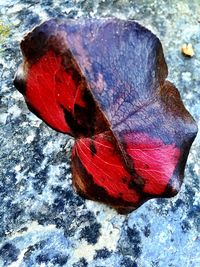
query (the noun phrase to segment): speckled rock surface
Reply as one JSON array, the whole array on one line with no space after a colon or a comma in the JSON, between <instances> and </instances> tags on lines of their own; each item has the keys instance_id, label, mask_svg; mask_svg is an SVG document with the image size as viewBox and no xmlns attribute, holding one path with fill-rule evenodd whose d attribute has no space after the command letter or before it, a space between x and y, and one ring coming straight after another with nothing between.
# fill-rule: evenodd
<instances>
[{"instance_id":1,"label":"speckled rock surface","mask_svg":"<svg viewBox=\"0 0 200 267\"><path fill-rule=\"evenodd\" d=\"M92 17L111 16L135 19L150 29L160 37L164 50L169 69L169 80L173 81L179 89L185 104L200 125L200 22L200 4L199 0L188 1L184 0L180 1L163 0L133 1L120 0L116 1L86 1L82 0L72 1L57 1L53 0L39 1L28 0L22 1L0 0L0 23L10 27L10 33L9 37L0 38L0 189L0 266L24 267L37 266L101 267L106 266L121 267L168 267L176 267L180 266L195 267L200 266L200 239L198 235L200 228L199 184L200 168L199 156L200 152L200 135L198 135L192 147L185 173L185 180L180 193L174 199L164 199L150 200L136 211L127 216L118 215L115 211L103 205L82 199L73 191L71 182L70 159L71 147L74 141L67 136L57 133L49 128L32 114L28 110L21 95L17 92L12 83L13 77L17 67L21 61L19 43L24 33L39 23L51 17L75 17L88 16ZM195 54L194 58L185 58L180 52L181 45L188 42L193 44Z\"/></svg>"}]
</instances>

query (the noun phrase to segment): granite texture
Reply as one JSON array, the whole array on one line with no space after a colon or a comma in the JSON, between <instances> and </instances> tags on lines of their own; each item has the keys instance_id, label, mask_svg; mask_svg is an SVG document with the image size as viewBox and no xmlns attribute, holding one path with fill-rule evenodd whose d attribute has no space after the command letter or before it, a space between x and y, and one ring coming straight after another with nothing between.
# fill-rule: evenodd
<instances>
[{"instance_id":1,"label":"granite texture","mask_svg":"<svg viewBox=\"0 0 200 267\"><path fill-rule=\"evenodd\" d=\"M0 266L23 267L35 266L100 267L106 266L121 267L176 267L180 266L191 267L200 266L200 239L198 234L200 229L200 198L199 187L200 165L199 159L200 143L200 135L197 136L190 153L185 173L185 179L180 193L172 199L164 199L150 200L136 211L127 216L118 215L114 210L103 205L82 199L72 189L70 162L71 147L74 141L67 136L57 133L49 128L36 117L29 112L22 96L15 89L12 82L14 74L21 60L21 54L19 48L19 43L25 33L39 23L51 17L101 17L112 16L135 19L150 29L160 37L164 50L169 69L169 80L173 81L179 89L186 106L200 125L200 22L200 1L157 0L137 1L116 0L110 1L89 1L79 0L75 1L48 0L44 1L22 0L18 1L0 0L0 24L9 28L9 36L5 35L0 36ZM180 46L185 43L192 43L195 54L193 58L186 58L180 52Z\"/></svg>"}]
</instances>

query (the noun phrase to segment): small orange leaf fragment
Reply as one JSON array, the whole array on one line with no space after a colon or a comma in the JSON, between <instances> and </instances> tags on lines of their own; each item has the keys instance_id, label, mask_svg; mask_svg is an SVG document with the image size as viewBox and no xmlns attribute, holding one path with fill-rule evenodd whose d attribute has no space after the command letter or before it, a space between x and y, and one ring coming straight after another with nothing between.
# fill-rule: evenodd
<instances>
[{"instance_id":1,"label":"small orange leaf fragment","mask_svg":"<svg viewBox=\"0 0 200 267\"><path fill-rule=\"evenodd\" d=\"M181 48L181 51L184 56L193 57L195 53L194 54L194 50L191 43L187 44L183 44Z\"/></svg>"}]
</instances>

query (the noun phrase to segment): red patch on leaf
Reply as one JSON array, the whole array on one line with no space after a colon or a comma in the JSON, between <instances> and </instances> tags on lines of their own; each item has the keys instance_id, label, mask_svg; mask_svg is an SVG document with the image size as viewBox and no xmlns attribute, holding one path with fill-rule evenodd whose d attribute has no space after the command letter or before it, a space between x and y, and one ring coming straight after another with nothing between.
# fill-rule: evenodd
<instances>
[{"instance_id":1,"label":"red patch on leaf","mask_svg":"<svg viewBox=\"0 0 200 267\"><path fill-rule=\"evenodd\" d=\"M64 67L61 63L62 60L61 57L55 55L54 51L49 51L41 57L40 60L31 66L28 72L27 78L26 95L27 103L30 104L45 122L50 125L57 130L66 133L70 133L70 129L66 123L63 110L60 105L65 105L67 109L72 112L74 100L74 97L76 93L76 88L74 82L71 78L71 76L66 73Z\"/></svg>"},{"instance_id":2,"label":"red patch on leaf","mask_svg":"<svg viewBox=\"0 0 200 267\"><path fill-rule=\"evenodd\" d=\"M127 144L127 152L131 157L133 161L135 169L139 176L143 177L144 181L144 192L150 194L160 195L164 192L169 181L173 174L178 162L180 155L180 150L173 144L166 145L159 140L154 138L151 138L146 134L139 133L141 134L127 134L125 138Z\"/></svg>"},{"instance_id":3,"label":"red patch on leaf","mask_svg":"<svg viewBox=\"0 0 200 267\"><path fill-rule=\"evenodd\" d=\"M107 132L106 133L100 134L96 136L92 139L88 138L82 138L76 142L74 149L73 156L77 155L88 173L92 175L94 184L101 187L105 189L108 195L114 198L120 198L127 202L136 203L139 201L139 196L137 192L133 189L129 189L128 186L132 178L131 176L125 168L123 163L118 152L115 146L109 139L111 137L111 133ZM93 148L96 152L94 154Z\"/></svg>"},{"instance_id":4,"label":"red patch on leaf","mask_svg":"<svg viewBox=\"0 0 200 267\"><path fill-rule=\"evenodd\" d=\"M64 67L62 63L62 57L58 55L54 52L50 50L41 57L39 61L38 61L29 68L27 76L26 97L27 103L32 107L34 107L34 111L49 125L53 128L64 133L72 134L70 128L66 122L65 115L63 109L65 109L70 113L74 114L74 109L75 103L83 108L85 104L82 99L82 94L80 86L77 86L73 79L71 71L67 72Z\"/></svg>"}]
</instances>

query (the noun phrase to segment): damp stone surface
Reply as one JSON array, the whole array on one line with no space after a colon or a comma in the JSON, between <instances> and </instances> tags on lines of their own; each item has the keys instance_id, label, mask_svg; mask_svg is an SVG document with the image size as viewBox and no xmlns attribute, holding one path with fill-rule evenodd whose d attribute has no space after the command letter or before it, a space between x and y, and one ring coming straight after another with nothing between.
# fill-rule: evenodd
<instances>
[{"instance_id":1,"label":"damp stone surface","mask_svg":"<svg viewBox=\"0 0 200 267\"><path fill-rule=\"evenodd\" d=\"M50 18L108 17L113 16L124 19L134 19L155 33L161 40L169 71L168 79L174 83L179 90L186 107L200 125L200 46L199 42L200 34L200 12L198 0L190 1L163 1L128 1L124 0L112 1L85 1L81 0L73 1L33 1L29 0L19 1L1 0L0 5L0 266L22 267L37 266L100 267L108 266L115 267L176 267L180 266L195 267L200 266L200 239L198 234L200 230L200 199L199 188L200 166L199 158L200 144L199 133L192 146L185 172L185 179L180 192L177 196L171 199L152 199L134 212L127 216L117 214L114 210L104 205L83 199L76 194L72 187L70 162L71 148L74 141L64 134L60 134L50 129L28 110L22 96L13 86L14 73L21 62L21 56L19 44L24 34L40 23ZM191 43L195 54L190 58L184 56L181 52L181 46Z\"/></svg>"}]
</instances>

